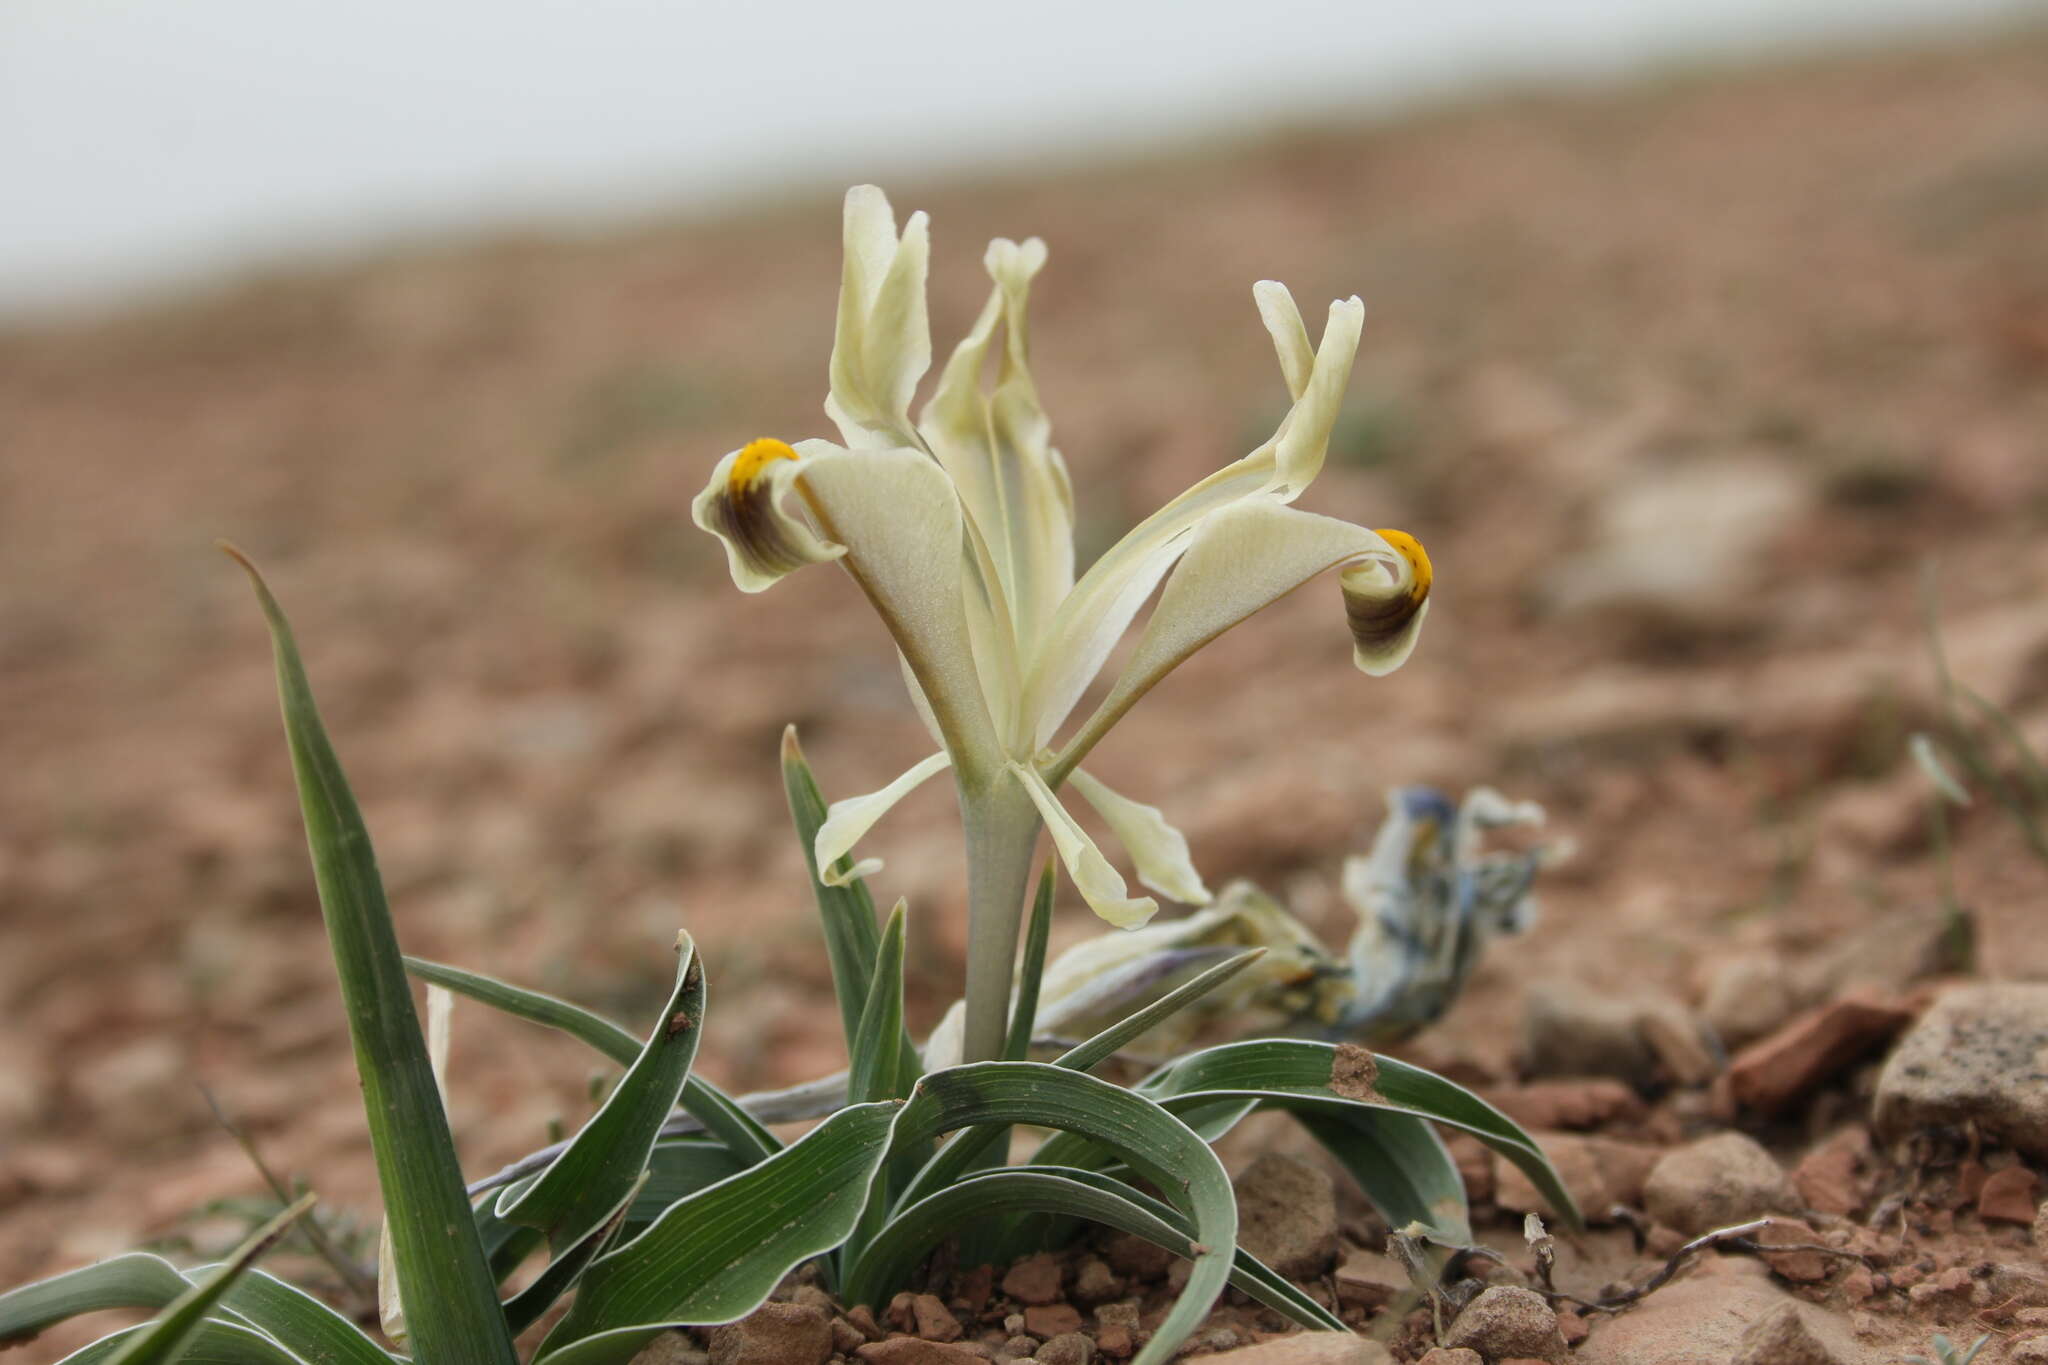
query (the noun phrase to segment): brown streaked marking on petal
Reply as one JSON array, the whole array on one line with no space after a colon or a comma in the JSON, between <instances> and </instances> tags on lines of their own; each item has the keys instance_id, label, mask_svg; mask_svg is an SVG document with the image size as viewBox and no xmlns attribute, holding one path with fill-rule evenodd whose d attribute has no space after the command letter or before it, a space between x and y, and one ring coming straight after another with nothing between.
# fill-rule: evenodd
<instances>
[{"instance_id":1,"label":"brown streaked marking on petal","mask_svg":"<svg viewBox=\"0 0 2048 1365\"><path fill-rule=\"evenodd\" d=\"M1427 601L1433 581L1433 571L1427 552L1415 537L1399 530L1383 529L1376 532L1407 564L1406 583L1385 594L1347 589L1344 594L1346 613L1355 641L1362 648L1373 652L1393 645L1413 623Z\"/></svg>"},{"instance_id":2,"label":"brown streaked marking on petal","mask_svg":"<svg viewBox=\"0 0 2048 1365\"><path fill-rule=\"evenodd\" d=\"M782 515L771 503L775 493L773 483L764 476L768 467L777 460L799 461L799 453L786 443L773 438L758 438L739 450L728 473L725 489L714 505L719 527L739 551L759 572L780 575L800 567L812 559L781 530Z\"/></svg>"}]
</instances>

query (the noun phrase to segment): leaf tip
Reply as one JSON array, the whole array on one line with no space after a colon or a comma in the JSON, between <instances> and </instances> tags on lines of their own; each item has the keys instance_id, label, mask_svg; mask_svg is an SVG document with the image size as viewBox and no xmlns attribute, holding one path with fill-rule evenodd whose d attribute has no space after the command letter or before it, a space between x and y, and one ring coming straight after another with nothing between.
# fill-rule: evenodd
<instances>
[{"instance_id":1,"label":"leaf tip","mask_svg":"<svg viewBox=\"0 0 2048 1365\"><path fill-rule=\"evenodd\" d=\"M785 767L804 766L806 762L798 738L797 727L793 723L786 725L781 737L780 760Z\"/></svg>"}]
</instances>

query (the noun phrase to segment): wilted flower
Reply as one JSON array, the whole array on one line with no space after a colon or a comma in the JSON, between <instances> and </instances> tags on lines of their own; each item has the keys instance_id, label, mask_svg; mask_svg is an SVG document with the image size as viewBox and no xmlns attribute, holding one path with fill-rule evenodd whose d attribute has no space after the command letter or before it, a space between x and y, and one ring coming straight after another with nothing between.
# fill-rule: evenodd
<instances>
[{"instance_id":1,"label":"wilted flower","mask_svg":"<svg viewBox=\"0 0 2048 1365\"><path fill-rule=\"evenodd\" d=\"M970 892L979 920L985 900L1008 899L1001 970L1007 973L1025 872L1039 818L1085 900L1116 926L1142 925L1158 908L1151 897L1136 896L1062 804L1058 790L1068 779L1130 851L1140 881L1162 895L1199 905L1210 900L1181 837L1155 808L1117 794L1076 766L1133 703L1200 646L1316 575L1337 568L1360 669L1382 675L1406 659L1427 610L1431 566L1419 543L1401 532L1377 532L1289 507L1320 470L1358 343L1363 307L1356 298L1332 304L1320 344L1314 347L1285 287L1264 281L1253 290L1294 402L1272 438L1155 511L1076 578L1071 487L1029 372L1026 315L1028 287L1047 257L1043 242L995 240L984 258L995 288L914 421L909 407L931 359L925 300L928 244L926 216L914 213L900 232L884 195L864 185L845 199L845 259L826 410L846 442L757 440L723 458L692 506L696 523L722 540L736 584L758 592L804 564L837 559L869 597L899 647L911 695L941 749L880 791L836 804L816 843L820 867L831 867L898 799L948 765L960 788L975 875L1002 891ZM1127 663L1096 710L1055 747L1075 704L1155 589L1160 596ZM993 355L994 386L982 382Z\"/></svg>"}]
</instances>

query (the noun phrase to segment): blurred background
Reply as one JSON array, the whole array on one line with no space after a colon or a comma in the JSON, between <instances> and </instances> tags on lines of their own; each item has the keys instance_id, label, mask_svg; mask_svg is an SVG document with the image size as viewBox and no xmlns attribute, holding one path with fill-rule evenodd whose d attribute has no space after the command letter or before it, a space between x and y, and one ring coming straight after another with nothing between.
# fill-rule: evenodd
<instances>
[{"instance_id":1,"label":"blurred background","mask_svg":"<svg viewBox=\"0 0 2048 1365\"><path fill-rule=\"evenodd\" d=\"M1035 366L1078 492L1082 556L1271 431L1286 402L1248 287L1283 278L1313 318L1329 297L1364 295L1368 334L1330 464L1303 506L1420 535L1437 561L1438 603L1414 662L1377 683L1352 671L1335 587L1315 584L1192 661L1099 751L1102 776L1180 823L1211 886L1252 876L1340 943L1351 928L1334 880L1397 782L1486 783L1544 803L1579 853L1548 879L1544 925L1495 959L1421 1055L1472 1080L1510 1075L1531 981L1700 998L1715 965L1761 953L1796 962L1934 896L1923 786L1903 743L1932 713L1919 583L1932 556L1955 670L2039 737L2048 723L2048 19L2038 2L1453 0L1425 7L1046 3L1000 15L959 5L357 4L13 0L0 21L0 791L0 1279L10 1282L193 1228L191 1211L257 1187L194 1083L339 1208L375 1208L341 1014L332 996L257 614L212 538L237 540L271 572L370 821L409 946L642 1019L658 1002L679 924L703 943L715 984L703 1066L732 1088L792 1082L839 1066L836 1015L773 765L780 728L794 720L830 795L873 789L925 751L884 637L844 578L820 570L747 600L684 510L715 458L754 435L820 436L843 187L866 179L933 215L935 341L948 348L980 306L985 239L1042 234L1053 254L1034 304ZM453 1106L466 1157L482 1171L586 1113L588 1067L573 1047L459 1010ZM962 945L958 824L940 783L877 832L878 894L911 898L918 1020L952 999ZM1997 973L2048 976L2039 873L2011 826L1973 811L1958 826L1958 865ZM1062 942L1097 927L1068 906Z\"/></svg>"}]
</instances>

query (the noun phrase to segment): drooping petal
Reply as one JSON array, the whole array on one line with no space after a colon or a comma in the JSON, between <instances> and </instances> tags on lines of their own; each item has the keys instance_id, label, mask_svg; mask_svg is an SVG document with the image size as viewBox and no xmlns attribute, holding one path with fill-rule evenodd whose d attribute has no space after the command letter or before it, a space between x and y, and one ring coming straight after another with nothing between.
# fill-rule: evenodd
<instances>
[{"instance_id":1,"label":"drooping petal","mask_svg":"<svg viewBox=\"0 0 2048 1365\"><path fill-rule=\"evenodd\" d=\"M841 878L835 870L836 865L890 809L913 790L950 764L950 757L942 751L924 759L879 791L833 802L814 839L814 853L821 879L828 885L843 885L853 874ZM863 876L881 868L880 860L865 860L855 872Z\"/></svg>"},{"instance_id":2,"label":"drooping petal","mask_svg":"<svg viewBox=\"0 0 2048 1365\"><path fill-rule=\"evenodd\" d=\"M1073 582L1072 493L1062 459L1050 444L1050 428L1029 369L1027 309L1029 285L1046 260L1045 244L1035 238L1019 244L1000 238L990 244L984 262L995 286L978 320L950 357L933 396L921 415L920 430L934 454L954 477L970 519L982 536L1023 652L1028 653ZM982 378L999 323L1004 333L993 391L984 393Z\"/></svg>"},{"instance_id":3,"label":"drooping petal","mask_svg":"<svg viewBox=\"0 0 2048 1365\"><path fill-rule=\"evenodd\" d=\"M1259 290L1258 301L1274 337L1291 392L1300 381L1300 394L1271 441L1193 486L1136 526L1090 567L1061 604L1031 665L1023 703L1040 745L1050 741L1149 595L1187 546L1189 532L1218 511L1255 496L1288 503L1300 494L1321 467L1355 355L1363 317L1363 305L1355 298L1332 303L1321 345L1304 380L1300 375L1301 355L1289 336L1291 299L1278 285Z\"/></svg>"},{"instance_id":4,"label":"drooping petal","mask_svg":"<svg viewBox=\"0 0 2048 1365\"><path fill-rule=\"evenodd\" d=\"M929 367L931 352L925 290L929 256L928 218L921 212L912 214L898 236L893 210L880 188L863 185L849 190L844 205L844 262L826 411L852 449L920 445L908 411L918 382Z\"/></svg>"},{"instance_id":5,"label":"drooping petal","mask_svg":"<svg viewBox=\"0 0 2048 1365\"><path fill-rule=\"evenodd\" d=\"M1012 761L1007 769L1023 786L1037 808L1065 868L1091 909L1100 917L1119 928L1140 927L1158 911L1157 902L1149 897L1130 897L1125 881L1060 803L1041 777L1029 766Z\"/></svg>"},{"instance_id":6,"label":"drooping petal","mask_svg":"<svg viewBox=\"0 0 2048 1365\"><path fill-rule=\"evenodd\" d=\"M916 679L948 752L963 771L991 776L999 764L997 740L976 669L965 600L970 569L963 550L963 525L957 497L942 468L918 450L895 449L854 452L840 458L809 461L798 484L823 536L845 548L844 565L879 613Z\"/></svg>"},{"instance_id":7,"label":"drooping petal","mask_svg":"<svg viewBox=\"0 0 2048 1365\"><path fill-rule=\"evenodd\" d=\"M1159 893L1183 904L1206 905L1213 899L1191 860L1187 838L1167 821L1159 809L1121 795L1085 771L1076 768L1067 781L1099 813L1130 855L1141 883Z\"/></svg>"},{"instance_id":8,"label":"drooping petal","mask_svg":"<svg viewBox=\"0 0 2048 1365\"><path fill-rule=\"evenodd\" d=\"M1246 498L1205 518L1171 575L1133 653L1109 693L1060 758L1060 770L1077 761L1133 703L1196 650L1241 621L1320 574L1344 564L1346 614L1358 625L1350 577L1357 572L1368 586L1394 581L1409 561L1381 535L1346 522L1294 509L1271 497ZM1378 609L1367 602L1368 615Z\"/></svg>"},{"instance_id":9,"label":"drooping petal","mask_svg":"<svg viewBox=\"0 0 2048 1365\"><path fill-rule=\"evenodd\" d=\"M1412 651L1427 614L1433 573L1428 555L1417 539L1404 532L1388 529L1378 534L1394 552L1393 559L1377 558L1348 566L1341 575L1347 615L1354 638L1354 659L1361 672L1380 677L1399 668Z\"/></svg>"},{"instance_id":10,"label":"drooping petal","mask_svg":"<svg viewBox=\"0 0 2048 1365\"><path fill-rule=\"evenodd\" d=\"M691 503L694 523L720 540L726 550L730 574L741 591L760 592L804 564L833 559L845 553L844 548L819 537L799 513L788 505L788 497L803 466L799 450L777 440L764 437L724 456L715 467L708 483Z\"/></svg>"}]
</instances>

